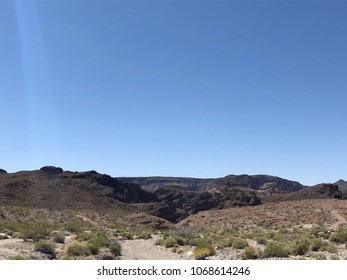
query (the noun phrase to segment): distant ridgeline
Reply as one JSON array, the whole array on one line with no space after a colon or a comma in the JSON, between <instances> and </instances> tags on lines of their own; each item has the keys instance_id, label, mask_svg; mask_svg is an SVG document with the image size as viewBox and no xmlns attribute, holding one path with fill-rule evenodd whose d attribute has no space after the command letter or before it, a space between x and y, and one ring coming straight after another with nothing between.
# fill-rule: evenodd
<instances>
[{"instance_id":1,"label":"distant ridgeline","mask_svg":"<svg viewBox=\"0 0 347 280\"><path fill-rule=\"evenodd\" d=\"M212 179L184 178L167 177L115 178L105 174L100 174L95 171L79 172L64 171L61 167L45 166L39 170L8 173L0 168L0 205L9 205L25 207L44 208L58 210L91 210L108 212L120 215L142 213L151 216L155 216L176 223L188 216L202 211L247 206L255 206L262 203L262 198L271 195L274 199L283 200L291 200L317 198L335 198L340 199L344 198L338 186L328 184L312 187L304 187L300 183L266 175L230 175L222 178Z\"/></svg>"}]
</instances>

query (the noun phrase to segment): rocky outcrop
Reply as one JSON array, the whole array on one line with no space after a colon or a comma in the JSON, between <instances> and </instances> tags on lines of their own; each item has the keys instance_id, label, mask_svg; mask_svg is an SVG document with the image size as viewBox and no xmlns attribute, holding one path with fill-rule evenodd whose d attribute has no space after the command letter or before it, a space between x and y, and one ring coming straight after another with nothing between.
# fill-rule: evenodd
<instances>
[{"instance_id":1,"label":"rocky outcrop","mask_svg":"<svg viewBox=\"0 0 347 280\"><path fill-rule=\"evenodd\" d=\"M7 174L7 171L3 169L0 169L0 174Z\"/></svg>"},{"instance_id":2,"label":"rocky outcrop","mask_svg":"<svg viewBox=\"0 0 347 280\"><path fill-rule=\"evenodd\" d=\"M168 220L172 222L178 222L190 215L203 211L214 209L221 209L233 207L250 206L261 204L261 201L254 192L249 192L237 190L231 190L225 189L218 192L203 192L183 191L172 189L163 188L156 191L155 193L160 201L162 201L161 205L156 205L149 209L147 209L151 214Z\"/></svg>"},{"instance_id":3,"label":"rocky outcrop","mask_svg":"<svg viewBox=\"0 0 347 280\"><path fill-rule=\"evenodd\" d=\"M58 167L50 166L45 166L43 167L39 170L46 172L44 173L53 174L60 174L64 172L62 168Z\"/></svg>"},{"instance_id":4,"label":"rocky outcrop","mask_svg":"<svg viewBox=\"0 0 347 280\"><path fill-rule=\"evenodd\" d=\"M340 188L339 189L342 193L346 193L347 195L347 181L345 181L341 179L333 184L336 185Z\"/></svg>"},{"instance_id":5,"label":"rocky outcrop","mask_svg":"<svg viewBox=\"0 0 347 280\"><path fill-rule=\"evenodd\" d=\"M222 178L210 179L189 178L181 177L123 177L118 179L128 183L135 183L140 185L144 189L151 192L155 192L159 189L176 186L189 191L203 191L218 190L225 187L234 188L246 188L256 190L268 190L274 192L295 192L305 187L297 182L288 180L273 176L265 175L229 175Z\"/></svg>"}]
</instances>

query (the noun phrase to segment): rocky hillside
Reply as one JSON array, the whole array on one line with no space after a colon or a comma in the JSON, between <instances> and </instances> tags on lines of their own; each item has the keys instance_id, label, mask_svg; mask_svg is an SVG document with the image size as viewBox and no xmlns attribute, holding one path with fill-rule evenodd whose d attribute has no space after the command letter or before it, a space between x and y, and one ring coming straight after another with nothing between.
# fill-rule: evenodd
<instances>
[{"instance_id":1,"label":"rocky hillside","mask_svg":"<svg viewBox=\"0 0 347 280\"><path fill-rule=\"evenodd\" d=\"M280 194L276 194L269 196L264 197L261 196L263 202L271 202L292 201L296 201L310 199L345 199L346 197L339 189L337 185L331 184L320 184L305 188L296 192L290 193Z\"/></svg>"},{"instance_id":2,"label":"rocky hillside","mask_svg":"<svg viewBox=\"0 0 347 280\"><path fill-rule=\"evenodd\" d=\"M334 184L338 186L340 191L344 193L347 193L347 181L345 181L341 179L341 180L338 181L334 183Z\"/></svg>"},{"instance_id":3,"label":"rocky hillside","mask_svg":"<svg viewBox=\"0 0 347 280\"><path fill-rule=\"evenodd\" d=\"M143 190L138 184L125 182L105 174L100 174L95 171L81 172L70 172L58 167L47 166L35 171L25 171L14 173L0 172L0 205L8 205L24 207L41 208L56 210L89 210L113 212L119 216L119 212L128 214L144 212L176 223L189 215L205 210L254 205L262 203L256 194L242 191L232 191L225 189L223 192L219 191L214 193L203 191L198 192L181 190L161 189L153 193Z\"/></svg>"},{"instance_id":4,"label":"rocky hillside","mask_svg":"<svg viewBox=\"0 0 347 280\"><path fill-rule=\"evenodd\" d=\"M273 176L265 175L229 175L223 178L209 179L188 178L180 177L119 177L118 179L125 182L138 184L145 190L153 192L161 188L174 186L193 191L199 190L203 190L207 191L212 190L217 190L225 187L234 188L246 188L254 190L265 190L271 192L295 192L305 187L297 182L288 180Z\"/></svg>"}]
</instances>

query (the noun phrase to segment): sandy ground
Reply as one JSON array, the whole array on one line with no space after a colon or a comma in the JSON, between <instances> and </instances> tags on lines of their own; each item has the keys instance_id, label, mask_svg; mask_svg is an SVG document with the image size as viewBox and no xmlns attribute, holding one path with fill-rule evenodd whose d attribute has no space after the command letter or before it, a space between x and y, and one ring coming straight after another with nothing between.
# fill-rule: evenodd
<instances>
[{"instance_id":1,"label":"sandy ground","mask_svg":"<svg viewBox=\"0 0 347 280\"><path fill-rule=\"evenodd\" d=\"M128 260L151 260L155 259L166 260L175 260L192 259L189 255L189 251L184 251L180 253L173 253L171 250L155 244L155 240L160 237L155 237L147 240L140 239L132 240L124 240L120 242L122 247L122 254L121 259Z\"/></svg>"}]
</instances>

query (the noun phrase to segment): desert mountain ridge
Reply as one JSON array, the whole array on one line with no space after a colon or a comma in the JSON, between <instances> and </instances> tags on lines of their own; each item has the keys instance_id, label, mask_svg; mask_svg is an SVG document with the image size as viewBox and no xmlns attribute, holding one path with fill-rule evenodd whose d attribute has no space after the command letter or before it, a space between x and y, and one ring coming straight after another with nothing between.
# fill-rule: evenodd
<instances>
[{"instance_id":1,"label":"desert mountain ridge","mask_svg":"<svg viewBox=\"0 0 347 280\"><path fill-rule=\"evenodd\" d=\"M312 187L306 187L297 182L267 175L229 175L222 178L210 179L166 177L141 177L127 178L121 177L115 178L105 174L101 174L95 171L79 172L64 171L61 167L45 166L39 170L8 173L3 169L0 170L0 205L8 205L24 207L43 208L55 210L82 210L103 211L120 215L142 213L165 220L169 222L176 223L190 216L202 211L215 210L246 206L255 206L263 203L293 200L330 198L341 199L345 198L338 185L328 184L322 184Z\"/></svg>"}]
</instances>

